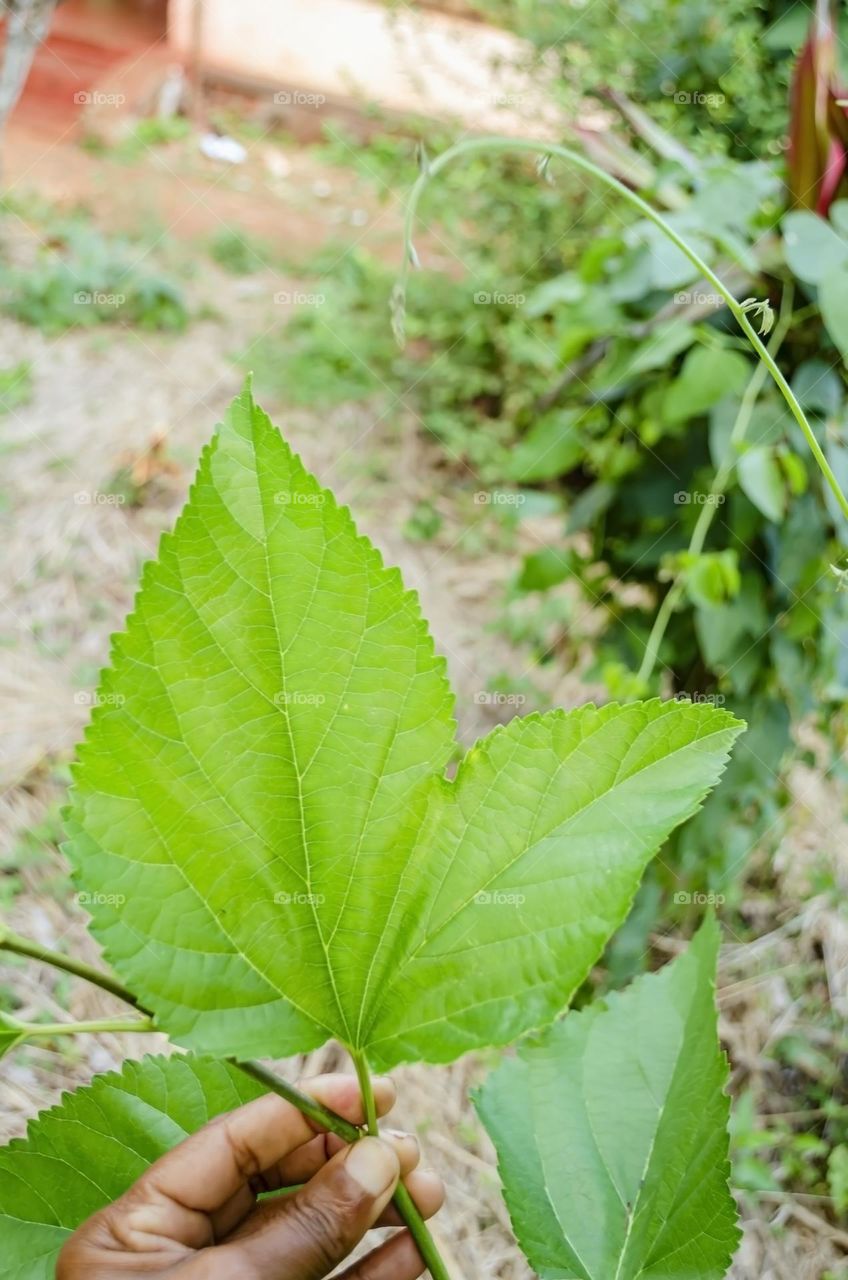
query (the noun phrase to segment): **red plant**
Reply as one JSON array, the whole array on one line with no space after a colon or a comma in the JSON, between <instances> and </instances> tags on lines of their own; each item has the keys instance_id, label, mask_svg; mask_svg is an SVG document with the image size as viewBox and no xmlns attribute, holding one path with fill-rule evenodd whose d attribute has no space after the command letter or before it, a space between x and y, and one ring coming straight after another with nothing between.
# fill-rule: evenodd
<instances>
[{"instance_id":1,"label":"red plant","mask_svg":"<svg viewBox=\"0 0 848 1280\"><path fill-rule=\"evenodd\" d=\"M816 8L808 38L798 60L792 84L789 161L789 190L793 206L813 210L826 218L833 200L848 194L848 111L844 101L848 96L838 85L837 40L832 0L816 0Z\"/></svg>"}]
</instances>

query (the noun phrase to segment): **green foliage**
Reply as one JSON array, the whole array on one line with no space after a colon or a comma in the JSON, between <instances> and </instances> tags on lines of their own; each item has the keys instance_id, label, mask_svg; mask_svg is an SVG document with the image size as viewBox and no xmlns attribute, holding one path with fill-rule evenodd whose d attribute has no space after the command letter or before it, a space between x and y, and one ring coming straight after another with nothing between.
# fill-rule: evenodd
<instances>
[{"instance_id":1,"label":"green foliage","mask_svg":"<svg viewBox=\"0 0 848 1280\"><path fill-rule=\"evenodd\" d=\"M95 229L79 221L69 221L54 229L49 246L41 250L36 264L23 271L7 265L0 268L0 295L3 309L13 317L53 335L72 327L89 327L111 323L137 326L145 330L181 331L189 321L186 304L180 289L171 279L142 270L138 264L138 251L121 241L107 239Z\"/></svg>"},{"instance_id":2,"label":"green foliage","mask_svg":"<svg viewBox=\"0 0 848 1280\"><path fill-rule=\"evenodd\" d=\"M0 414L11 412L19 406L28 402L32 395L32 373L31 364L27 361L20 361L16 365L0 370Z\"/></svg>"},{"instance_id":3,"label":"green foliage","mask_svg":"<svg viewBox=\"0 0 848 1280\"><path fill-rule=\"evenodd\" d=\"M268 247L262 242L246 232L232 230L227 228L220 231L213 239L210 245L210 253L212 258L227 271L235 275L247 275L261 269L268 264L270 255Z\"/></svg>"},{"instance_id":4,"label":"green foliage","mask_svg":"<svg viewBox=\"0 0 848 1280\"><path fill-rule=\"evenodd\" d=\"M717 780L740 725L714 707L655 702L532 716L499 729L472 748L452 783L442 773L455 748L451 693L414 598L293 454L246 391L203 456L189 503L146 576L126 633L117 639L75 775L67 849L80 883L92 894L93 929L117 972L173 1038L195 1049L236 1056L293 1054L337 1038L385 1068L410 1057L446 1062L473 1047L501 1043L550 1019L568 1002L626 912L647 863L674 827L693 814ZM486 950L486 968L468 967L468 948Z\"/></svg>"},{"instance_id":5,"label":"green foliage","mask_svg":"<svg viewBox=\"0 0 848 1280\"><path fill-rule=\"evenodd\" d=\"M67 1237L89 1216L123 1194L152 1162L215 1116L261 1095L262 1087L229 1064L195 1056L151 1057L125 1064L121 1072L97 1076L91 1085L65 1095L59 1105L41 1113L29 1126L27 1136L0 1149L0 1228L4 1245L0 1266L1 1280L53 1280L58 1253Z\"/></svg>"},{"instance_id":6,"label":"green foliage","mask_svg":"<svg viewBox=\"0 0 848 1280\"><path fill-rule=\"evenodd\" d=\"M718 1043L714 982L720 930L710 917L686 951L658 974L637 978L628 989L554 1024L548 1031L519 1045L517 1056L507 1060L488 1078L477 1099L478 1110L494 1142L515 1233L534 1270L545 1280L635 1280L647 1276L698 1276L700 1280L722 1280L739 1239L734 1201L729 1193L727 1063Z\"/></svg>"}]
</instances>

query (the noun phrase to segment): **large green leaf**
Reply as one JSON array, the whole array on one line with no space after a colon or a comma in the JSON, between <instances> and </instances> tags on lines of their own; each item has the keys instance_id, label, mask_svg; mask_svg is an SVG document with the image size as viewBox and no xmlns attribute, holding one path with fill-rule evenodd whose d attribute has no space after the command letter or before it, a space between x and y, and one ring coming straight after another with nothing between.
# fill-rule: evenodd
<instances>
[{"instance_id":1,"label":"large green leaf","mask_svg":"<svg viewBox=\"0 0 848 1280\"><path fill-rule=\"evenodd\" d=\"M42 1113L29 1124L27 1136L0 1149L0 1280L53 1280L57 1255L67 1237L91 1214L120 1196L156 1159L215 1116L262 1094L262 1087L236 1068L214 1060L192 1057L150 1058L126 1063L121 1072L96 1077L91 1085L66 1094L59 1105Z\"/></svg>"},{"instance_id":2,"label":"large green leaf","mask_svg":"<svg viewBox=\"0 0 848 1280\"><path fill-rule=\"evenodd\" d=\"M454 742L448 688L414 598L293 454L245 393L205 455L188 505L145 579L126 633L117 640L75 776L68 853L91 899L93 930L118 973L175 1039L195 1049L230 1056L285 1056L334 1038L370 1052L381 1066L412 1056L444 1061L476 1045L500 1043L555 1016L584 976L626 911L648 858L717 781L739 723L714 708L655 703L529 717L493 734L471 752L453 784L442 773ZM497 889L522 894L522 903L475 903L475 895ZM485 947L486 966L469 965L469 948Z\"/></svg>"},{"instance_id":3,"label":"large green leaf","mask_svg":"<svg viewBox=\"0 0 848 1280\"><path fill-rule=\"evenodd\" d=\"M545 1034L520 1046L518 1056L505 1062L488 1078L477 1100L478 1111L496 1145L505 1193L516 1235L534 1270L545 1280L716 1280L725 1275L739 1237L734 1203L728 1189L727 1064L718 1042L713 983L720 930L710 917L685 953L658 974L638 978L629 988L555 1024Z\"/></svg>"}]
</instances>

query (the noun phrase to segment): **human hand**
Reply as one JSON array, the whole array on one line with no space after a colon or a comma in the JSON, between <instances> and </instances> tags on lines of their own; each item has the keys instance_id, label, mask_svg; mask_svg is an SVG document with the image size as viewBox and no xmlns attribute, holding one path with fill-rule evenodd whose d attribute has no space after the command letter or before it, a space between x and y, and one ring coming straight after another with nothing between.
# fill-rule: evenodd
<instances>
[{"instance_id":1,"label":"human hand","mask_svg":"<svg viewBox=\"0 0 848 1280\"><path fill-rule=\"evenodd\" d=\"M56 1280L128 1280L143 1276L183 1280L321 1280L343 1261L373 1225L401 1225L389 1201L401 1176L423 1216L430 1217L442 1204L443 1188L436 1174L415 1170L420 1156L415 1138L393 1132L349 1145L312 1125L296 1108L275 1094L268 1094L210 1122L156 1162L117 1201L94 1214L66 1241L57 1263ZM416 1280L425 1269L411 1236L403 1230L346 1270L337 1280ZM336 1074L313 1078L300 1087L311 1096L356 1125L365 1121L359 1089L354 1077ZM373 1080L378 1115L388 1113L395 1100L394 1085L385 1077ZM297 1186L296 1192L257 1203L259 1193Z\"/></svg>"}]
</instances>

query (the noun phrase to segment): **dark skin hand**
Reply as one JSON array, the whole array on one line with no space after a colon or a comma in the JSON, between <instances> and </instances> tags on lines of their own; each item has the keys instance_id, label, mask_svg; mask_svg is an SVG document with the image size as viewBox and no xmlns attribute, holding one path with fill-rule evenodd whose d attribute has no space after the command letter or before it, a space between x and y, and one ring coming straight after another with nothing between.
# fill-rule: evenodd
<instances>
[{"instance_id":1,"label":"dark skin hand","mask_svg":"<svg viewBox=\"0 0 848 1280\"><path fill-rule=\"evenodd\" d=\"M297 1109L273 1093L217 1118L154 1163L120 1199L94 1214L66 1241L57 1263L56 1280L134 1280L138 1277L166 1277L170 1280L323 1280L349 1255L371 1227L400 1225L390 1200L401 1177L425 1218L439 1210L444 1194L437 1175L417 1169L419 1150L414 1137L390 1132L349 1145L311 1125ZM343 1272L337 1280L416 1280L425 1269L412 1239L404 1229ZM354 1124L365 1122L358 1085L353 1077L337 1074L318 1077L301 1085L303 1091ZM395 1101L395 1090L388 1079L377 1077L373 1082L378 1115L386 1115ZM289 1195L257 1203L258 1194L290 1186L301 1188Z\"/></svg>"}]
</instances>

